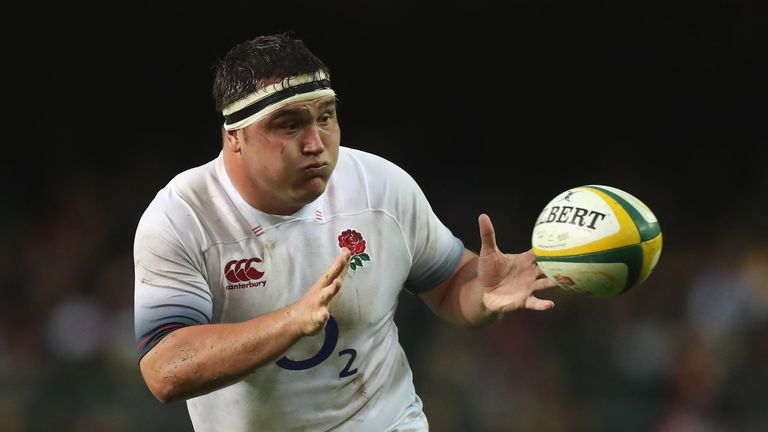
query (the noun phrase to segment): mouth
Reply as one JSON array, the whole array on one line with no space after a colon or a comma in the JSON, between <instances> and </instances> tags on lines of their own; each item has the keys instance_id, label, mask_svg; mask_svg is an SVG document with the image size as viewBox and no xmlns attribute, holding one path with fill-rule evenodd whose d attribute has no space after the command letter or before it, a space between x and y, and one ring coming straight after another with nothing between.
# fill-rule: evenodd
<instances>
[{"instance_id":1,"label":"mouth","mask_svg":"<svg viewBox=\"0 0 768 432\"><path fill-rule=\"evenodd\" d=\"M315 173L324 171L328 166L328 163L324 163L319 162L315 163L309 164L303 167L302 170L309 173Z\"/></svg>"}]
</instances>

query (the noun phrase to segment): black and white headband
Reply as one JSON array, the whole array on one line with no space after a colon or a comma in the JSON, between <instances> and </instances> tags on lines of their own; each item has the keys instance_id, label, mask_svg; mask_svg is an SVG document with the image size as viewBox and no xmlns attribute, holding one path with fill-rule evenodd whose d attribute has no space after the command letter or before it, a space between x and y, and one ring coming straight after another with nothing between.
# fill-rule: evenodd
<instances>
[{"instance_id":1,"label":"black and white headband","mask_svg":"<svg viewBox=\"0 0 768 432\"><path fill-rule=\"evenodd\" d=\"M243 128L264 118L287 105L297 102L315 99L327 96L335 96L335 92L331 89L329 76L323 70L316 73L287 77L281 81L258 90L253 93L226 106L222 111L225 119L224 126L225 130L229 131Z\"/></svg>"}]
</instances>

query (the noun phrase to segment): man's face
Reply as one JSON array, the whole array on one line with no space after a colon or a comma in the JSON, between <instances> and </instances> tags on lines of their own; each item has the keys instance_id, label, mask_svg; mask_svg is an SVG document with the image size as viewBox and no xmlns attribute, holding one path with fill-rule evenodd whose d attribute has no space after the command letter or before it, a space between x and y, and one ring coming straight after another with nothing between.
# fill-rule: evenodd
<instances>
[{"instance_id":1,"label":"man's face","mask_svg":"<svg viewBox=\"0 0 768 432\"><path fill-rule=\"evenodd\" d=\"M244 170L259 202L258 207L264 211L277 214L290 214L313 201L322 194L337 163L340 140L340 130L336 115L336 104L334 96L316 99L287 105L264 119L236 132L241 140L241 157Z\"/></svg>"}]
</instances>

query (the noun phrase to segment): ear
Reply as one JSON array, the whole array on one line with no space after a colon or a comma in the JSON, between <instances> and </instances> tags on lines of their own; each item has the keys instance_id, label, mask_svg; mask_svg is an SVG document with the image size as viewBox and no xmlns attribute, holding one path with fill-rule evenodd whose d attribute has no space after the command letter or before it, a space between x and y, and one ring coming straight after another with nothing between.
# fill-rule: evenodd
<instances>
[{"instance_id":1,"label":"ear","mask_svg":"<svg viewBox=\"0 0 768 432\"><path fill-rule=\"evenodd\" d=\"M239 153L241 150L242 139L241 128L236 130L228 131L224 131L224 147L228 150L234 153Z\"/></svg>"}]
</instances>

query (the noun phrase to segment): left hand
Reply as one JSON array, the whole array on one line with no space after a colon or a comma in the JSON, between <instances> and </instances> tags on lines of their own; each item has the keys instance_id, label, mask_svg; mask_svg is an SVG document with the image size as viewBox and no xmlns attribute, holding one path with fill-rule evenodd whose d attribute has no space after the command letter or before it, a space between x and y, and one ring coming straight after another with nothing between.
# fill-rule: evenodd
<instances>
[{"instance_id":1,"label":"left hand","mask_svg":"<svg viewBox=\"0 0 768 432\"><path fill-rule=\"evenodd\" d=\"M489 217L482 213L479 218L479 224L481 239L481 248L478 266L478 280L485 291L482 296L483 304L490 313L501 314L524 308L539 311L547 310L554 307L554 301L537 298L534 293L541 290L552 288L557 286L554 282L547 278L537 264L532 250L517 254L504 254L497 247L494 228Z\"/></svg>"}]
</instances>

